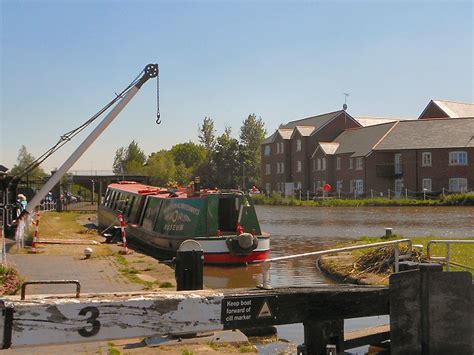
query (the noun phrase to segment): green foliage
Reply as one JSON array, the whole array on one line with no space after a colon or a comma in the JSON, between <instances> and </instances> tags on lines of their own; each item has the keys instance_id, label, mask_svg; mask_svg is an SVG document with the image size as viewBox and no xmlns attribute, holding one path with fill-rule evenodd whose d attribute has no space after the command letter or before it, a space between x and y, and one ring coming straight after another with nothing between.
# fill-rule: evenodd
<instances>
[{"instance_id":1,"label":"green foliage","mask_svg":"<svg viewBox=\"0 0 474 355\"><path fill-rule=\"evenodd\" d=\"M17 164L10 170L10 174L14 176L24 173L27 168L34 162L36 158L28 152L26 146L22 145L20 148L19 153L17 159ZM41 167L37 167L28 173L29 177L41 178L47 175Z\"/></svg>"},{"instance_id":2,"label":"green foliage","mask_svg":"<svg viewBox=\"0 0 474 355\"><path fill-rule=\"evenodd\" d=\"M113 169L114 173L118 175L125 174L140 175L144 173L145 171L144 165L146 161L146 156L143 150L139 148L138 143L133 140L128 146L127 148L121 147L117 150L114 159L113 165Z\"/></svg>"},{"instance_id":3,"label":"green foliage","mask_svg":"<svg viewBox=\"0 0 474 355\"><path fill-rule=\"evenodd\" d=\"M146 170L146 174L151 177L151 184L161 186L165 186L171 181L176 181L176 167L173 155L170 151L162 150L161 151L153 153L149 156L147 163Z\"/></svg>"},{"instance_id":4,"label":"green foliage","mask_svg":"<svg viewBox=\"0 0 474 355\"><path fill-rule=\"evenodd\" d=\"M223 134L217 138L217 143L215 147L215 151L213 155L216 168L216 177L219 187L226 188L236 188L240 174L239 163L239 144L237 140L231 137L231 128L227 126Z\"/></svg>"},{"instance_id":5,"label":"green foliage","mask_svg":"<svg viewBox=\"0 0 474 355\"><path fill-rule=\"evenodd\" d=\"M265 136L266 132L262 118L257 119L255 114L251 114L244 120L240 130L240 160L243 165L243 170L245 178L248 179L248 185L260 185L260 169L261 159L260 148ZM244 185L242 181L242 185Z\"/></svg>"}]
</instances>

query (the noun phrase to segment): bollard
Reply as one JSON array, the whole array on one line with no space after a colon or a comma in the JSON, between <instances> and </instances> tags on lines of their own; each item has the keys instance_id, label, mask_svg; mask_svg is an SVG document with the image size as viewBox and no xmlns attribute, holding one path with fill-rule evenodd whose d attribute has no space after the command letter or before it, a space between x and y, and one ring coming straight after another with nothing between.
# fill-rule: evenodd
<instances>
[{"instance_id":1,"label":"bollard","mask_svg":"<svg viewBox=\"0 0 474 355\"><path fill-rule=\"evenodd\" d=\"M390 228L385 228L385 238L387 239L391 237L392 235L392 230L394 229Z\"/></svg>"},{"instance_id":2,"label":"bollard","mask_svg":"<svg viewBox=\"0 0 474 355\"><path fill-rule=\"evenodd\" d=\"M187 240L182 243L177 252L176 260L175 277L177 284L177 291L192 290L203 290L203 274L204 256L203 251L199 243L193 240Z\"/></svg>"}]
</instances>

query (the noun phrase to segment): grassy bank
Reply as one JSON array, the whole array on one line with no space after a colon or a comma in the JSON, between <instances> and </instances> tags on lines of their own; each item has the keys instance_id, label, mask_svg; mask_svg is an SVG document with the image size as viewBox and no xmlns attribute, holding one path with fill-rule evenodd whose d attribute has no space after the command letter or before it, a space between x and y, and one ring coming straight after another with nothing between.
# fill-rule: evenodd
<instances>
[{"instance_id":1,"label":"grassy bank","mask_svg":"<svg viewBox=\"0 0 474 355\"><path fill-rule=\"evenodd\" d=\"M363 249L345 253L341 253L325 256L319 260L319 264L322 270L331 277L339 281L362 284L380 284L384 285L388 284L388 279L392 271L394 259L393 247L388 246L384 247ZM451 271L467 271L474 275L474 244L451 244L451 250L450 263ZM427 255L427 243L432 240L447 239L431 236L426 237L416 237L410 238L413 244L423 245L423 249L413 249L412 261L423 262L428 262ZM402 236L393 236L389 239L373 237L362 237L354 241L338 245L338 247L344 247L363 244L367 244L391 240L402 239ZM431 248L431 256L446 257L446 244L434 244ZM448 238L451 240L474 240L474 236L470 238ZM406 249L406 244L402 244L401 250Z\"/></svg>"},{"instance_id":2,"label":"grassy bank","mask_svg":"<svg viewBox=\"0 0 474 355\"><path fill-rule=\"evenodd\" d=\"M277 194L267 197L264 195L256 195L252 196L254 203L258 205L306 206L317 207L350 207L373 206L474 206L474 193L465 193L461 194L456 194L446 195L437 199L427 200L399 198L394 198L392 199L380 197L363 199L344 199L330 198L322 200L310 201L301 200L294 198L284 198Z\"/></svg>"}]
</instances>

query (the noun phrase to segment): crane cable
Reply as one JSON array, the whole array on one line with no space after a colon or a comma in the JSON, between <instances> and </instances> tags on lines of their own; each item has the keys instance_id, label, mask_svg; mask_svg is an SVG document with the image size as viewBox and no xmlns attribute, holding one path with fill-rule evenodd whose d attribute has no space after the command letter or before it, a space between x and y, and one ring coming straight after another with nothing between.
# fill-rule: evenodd
<instances>
[{"instance_id":1,"label":"crane cable","mask_svg":"<svg viewBox=\"0 0 474 355\"><path fill-rule=\"evenodd\" d=\"M143 69L136 77L123 91L116 95L116 97L108 103L100 110L85 122L76 128L61 135L59 140L54 146L49 149L24 169L22 173L15 176L13 180L19 181L21 178L37 167L43 162L50 156L73 138L99 117L119 100L123 98L126 93L133 87L135 86L144 72ZM159 112L159 104L158 102L157 117L157 123L159 124L160 113ZM157 91L157 100L159 99L158 86Z\"/></svg>"}]
</instances>

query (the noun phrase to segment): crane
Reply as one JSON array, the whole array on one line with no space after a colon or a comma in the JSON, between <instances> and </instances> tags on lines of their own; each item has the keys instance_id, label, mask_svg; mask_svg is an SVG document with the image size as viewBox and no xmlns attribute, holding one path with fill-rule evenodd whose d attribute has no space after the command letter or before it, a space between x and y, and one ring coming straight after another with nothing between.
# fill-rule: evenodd
<instances>
[{"instance_id":1,"label":"crane","mask_svg":"<svg viewBox=\"0 0 474 355\"><path fill-rule=\"evenodd\" d=\"M81 130L88 124L97 118L109 108L116 104L112 109L60 167L56 171L31 200L28 204L23 214L28 214L34 211L35 209L45 197L48 193L60 180L64 175L77 161L84 153L103 132L126 106L146 82L150 79L158 77L159 73L158 64L148 64L131 84L94 116L78 128ZM22 177L37 166L54 152L74 135L78 133L76 129L63 135L58 143L46 153L34 162L22 173L11 180L16 183ZM157 118L156 122L160 124L160 114L158 105ZM159 97L157 88L157 100Z\"/></svg>"}]
</instances>

